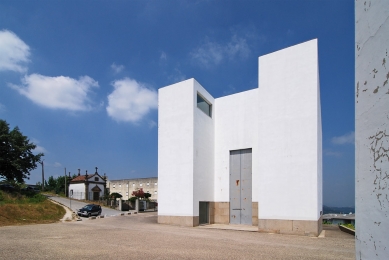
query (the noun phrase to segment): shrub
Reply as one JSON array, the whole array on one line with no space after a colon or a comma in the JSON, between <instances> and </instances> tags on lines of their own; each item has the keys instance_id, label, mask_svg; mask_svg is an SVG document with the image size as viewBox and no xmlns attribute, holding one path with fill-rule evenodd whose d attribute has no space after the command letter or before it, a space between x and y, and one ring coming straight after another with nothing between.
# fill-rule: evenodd
<instances>
[{"instance_id":1,"label":"shrub","mask_svg":"<svg viewBox=\"0 0 389 260\"><path fill-rule=\"evenodd\" d=\"M355 226L352 224L343 224L342 226L346 227L350 229L355 230Z\"/></svg>"},{"instance_id":2,"label":"shrub","mask_svg":"<svg viewBox=\"0 0 389 260\"><path fill-rule=\"evenodd\" d=\"M137 198L138 197L130 197L128 200L128 201L135 202Z\"/></svg>"},{"instance_id":3,"label":"shrub","mask_svg":"<svg viewBox=\"0 0 389 260\"><path fill-rule=\"evenodd\" d=\"M46 196L43 195L38 193L39 194L36 194L32 197L29 198L29 202L32 203L39 203L45 201L47 199Z\"/></svg>"}]
</instances>

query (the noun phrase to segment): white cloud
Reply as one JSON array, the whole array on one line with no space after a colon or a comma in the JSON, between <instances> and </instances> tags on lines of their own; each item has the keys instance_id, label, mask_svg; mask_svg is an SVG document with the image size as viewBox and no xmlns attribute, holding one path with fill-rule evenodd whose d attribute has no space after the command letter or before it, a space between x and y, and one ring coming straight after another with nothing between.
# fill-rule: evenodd
<instances>
[{"instance_id":1,"label":"white cloud","mask_svg":"<svg viewBox=\"0 0 389 260\"><path fill-rule=\"evenodd\" d=\"M114 72L116 74L121 73L119 72L123 71L124 67L123 65L118 65L114 63L111 65L111 68Z\"/></svg>"},{"instance_id":2,"label":"white cloud","mask_svg":"<svg viewBox=\"0 0 389 260\"><path fill-rule=\"evenodd\" d=\"M39 145L39 141L38 140L33 138L33 139L30 141L36 145L36 149L35 147L34 152L39 153L47 153L47 150L43 147Z\"/></svg>"},{"instance_id":3,"label":"white cloud","mask_svg":"<svg viewBox=\"0 0 389 260\"><path fill-rule=\"evenodd\" d=\"M44 107L55 109L61 109L73 111L86 111L92 108L90 99L89 99L88 95L92 87L98 87L98 82L87 76L80 77L79 80L63 76L53 77L45 76L38 74L33 74L23 77L21 86L9 84L12 88L16 90L21 94L25 96L35 103Z\"/></svg>"},{"instance_id":4,"label":"white cloud","mask_svg":"<svg viewBox=\"0 0 389 260\"><path fill-rule=\"evenodd\" d=\"M173 82L178 82L182 81L186 79L186 77L178 68L174 68L174 70L171 75L168 76L169 79Z\"/></svg>"},{"instance_id":5,"label":"white cloud","mask_svg":"<svg viewBox=\"0 0 389 260\"><path fill-rule=\"evenodd\" d=\"M235 34L231 37L229 42L223 44L216 42L212 42L208 40L203 44L190 52L191 58L197 63L208 68L212 66L217 65L227 58L233 60L237 57L243 58L247 58L251 51L247 43L246 39L240 37Z\"/></svg>"},{"instance_id":6,"label":"white cloud","mask_svg":"<svg viewBox=\"0 0 389 260\"><path fill-rule=\"evenodd\" d=\"M2 113L6 111L6 109L5 105L4 105L0 103L0 113Z\"/></svg>"},{"instance_id":7,"label":"white cloud","mask_svg":"<svg viewBox=\"0 0 389 260\"><path fill-rule=\"evenodd\" d=\"M47 151L44 147L37 145L36 144L36 148L33 150L37 153L47 153Z\"/></svg>"},{"instance_id":8,"label":"white cloud","mask_svg":"<svg viewBox=\"0 0 389 260\"><path fill-rule=\"evenodd\" d=\"M225 49L226 49L226 52L231 59L232 59L236 56L240 56L242 58L246 58L248 57L250 53L250 49L248 45L247 44L246 39L241 38L234 34L231 40L227 45Z\"/></svg>"},{"instance_id":9,"label":"white cloud","mask_svg":"<svg viewBox=\"0 0 389 260\"><path fill-rule=\"evenodd\" d=\"M340 152L328 150L324 150L323 153L324 151L324 155L329 156L338 157L342 157L342 153Z\"/></svg>"},{"instance_id":10,"label":"white cloud","mask_svg":"<svg viewBox=\"0 0 389 260\"><path fill-rule=\"evenodd\" d=\"M218 65L223 59L223 58L225 47L221 46L220 44L212 42L206 42L206 43L192 51L190 55L194 61L208 68L209 67L214 65Z\"/></svg>"},{"instance_id":11,"label":"white cloud","mask_svg":"<svg viewBox=\"0 0 389 260\"><path fill-rule=\"evenodd\" d=\"M22 73L27 71L26 63L29 63L30 50L29 46L22 41L17 35L10 31L6 30L0 30L0 71L6 71L8 70Z\"/></svg>"},{"instance_id":12,"label":"white cloud","mask_svg":"<svg viewBox=\"0 0 389 260\"><path fill-rule=\"evenodd\" d=\"M166 53L162 51L160 56L160 60L167 60L167 54Z\"/></svg>"},{"instance_id":13,"label":"white cloud","mask_svg":"<svg viewBox=\"0 0 389 260\"><path fill-rule=\"evenodd\" d=\"M331 140L332 143L335 144L341 145L344 144L354 144L355 142L355 133L353 132L351 132L344 135L336 137L333 137Z\"/></svg>"},{"instance_id":14,"label":"white cloud","mask_svg":"<svg viewBox=\"0 0 389 260\"><path fill-rule=\"evenodd\" d=\"M57 162L56 162L52 165L56 168L58 168L62 166L61 163Z\"/></svg>"},{"instance_id":15,"label":"white cloud","mask_svg":"<svg viewBox=\"0 0 389 260\"><path fill-rule=\"evenodd\" d=\"M157 126L157 123L155 121L151 120L150 120L148 124L150 129L151 129Z\"/></svg>"},{"instance_id":16,"label":"white cloud","mask_svg":"<svg viewBox=\"0 0 389 260\"><path fill-rule=\"evenodd\" d=\"M114 81L112 84L114 91L108 95L108 105L106 108L108 115L117 121L133 122L133 123L137 122L143 118L151 109L156 109L158 104L157 92L154 90L146 87L140 83L132 79L128 78L123 78L125 79Z\"/></svg>"}]
</instances>

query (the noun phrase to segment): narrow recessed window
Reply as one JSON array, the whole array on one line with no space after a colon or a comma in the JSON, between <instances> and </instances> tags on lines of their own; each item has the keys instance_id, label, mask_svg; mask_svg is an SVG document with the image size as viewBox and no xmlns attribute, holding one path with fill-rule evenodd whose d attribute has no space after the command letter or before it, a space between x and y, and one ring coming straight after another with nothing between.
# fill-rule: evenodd
<instances>
[{"instance_id":1,"label":"narrow recessed window","mask_svg":"<svg viewBox=\"0 0 389 260\"><path fill-rule=\"evenodd\" d=\"M97 177L95 177L95 181L99 181L99 178Z\"/></svg>"},{"instance_id":2,"label":"narrow recessed window","mask_svg":"<svg viewBox=\"0 0 389 260\"><path fill-rule=\"evenodd\" d=\"M115 184L113 184L113 188L115 188Z\"/></svg>"},{"instance_id":3,"label":"narrow recessed window","mask_svg":"<svg viewBox=\"0 0 389 260\"><path fill-rule=\"evenodd\" d=\"M197 107L209 116L212 117L212 105L201 96L198 93L197 96Z\"/></svg>"},{"instance_id":4,"label":"narrow recessed window","mask_svg":"<svg viewBox=\"0 0 389 260\"><path fill-rule=\"evenodd\" d=\"M149 186L149 182L147 182L147 186Z\"/></svg>"},{"instance_id":5,"label":"narrow recessed window","mask_svg":"<svg viewBox=\"0 0 389 260\"><path fill-rule=\"evenodd\" d=\"M155 185L158 185L157 181L156 183L155 181Z\"/></svg>"}]
</instances>

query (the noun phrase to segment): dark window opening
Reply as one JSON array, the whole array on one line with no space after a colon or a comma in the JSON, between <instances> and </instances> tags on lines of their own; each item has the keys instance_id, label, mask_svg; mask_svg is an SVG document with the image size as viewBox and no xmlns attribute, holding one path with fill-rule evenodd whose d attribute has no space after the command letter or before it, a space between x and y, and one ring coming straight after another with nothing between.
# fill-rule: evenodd
<instances>
[{"instance_id":1,"label":"dark window opening","mask_svg":"<svg viewBox=\"0 0 389 260\"><path fill-rule=\"evenodd\" d=\"M201 110L206 114L211 117L212 117L212 105L201 96L198 93L197 96L197 107Z\"/></svg>"}]
</instances>

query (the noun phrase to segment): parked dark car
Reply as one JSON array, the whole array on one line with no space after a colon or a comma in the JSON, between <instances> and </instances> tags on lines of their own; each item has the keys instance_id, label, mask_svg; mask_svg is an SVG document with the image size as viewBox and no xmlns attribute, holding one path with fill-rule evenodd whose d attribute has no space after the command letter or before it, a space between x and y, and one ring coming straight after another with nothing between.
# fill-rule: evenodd
<instances>
[{"instance_id":1,"label":"parked dark car","mask_svg":"<svg viewBox=\"0 0 389 260\"><path fill-rule=\"evenodd\" d=\"M90 204L89 204L78 210L77 214L79 215L77 216L83 216L88 217L93 216L97 216L101 214L102 210L100 205Z\"/></svg>"},{"instance_id":2,"label":"parked dark car","mask_svg":"<svg viewBox=\"0 0 389 260\"><path fill-rule=\"evenodd\" d=\"M28 186L27 187L22 189L22 191L32 192L39 193L40 191L40 189L36 187Z\"/></svg>"},{"instance_id":3,"label":"parked dark car","mask_svg":"<svg viewBox=\"0 0 389 260\"><path fill-rule=\"evenodd\" d=\"M0 190L5 190L3 191L11 192L15 191L15 189L12 185L6 184L0 184Z\"/></svg>"}]
</instances>

